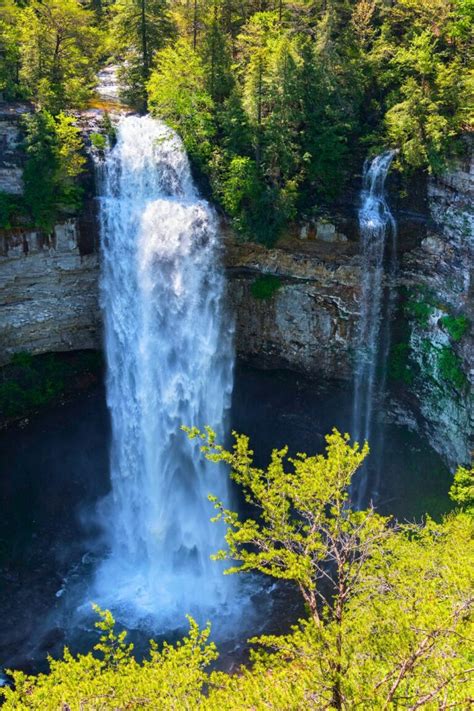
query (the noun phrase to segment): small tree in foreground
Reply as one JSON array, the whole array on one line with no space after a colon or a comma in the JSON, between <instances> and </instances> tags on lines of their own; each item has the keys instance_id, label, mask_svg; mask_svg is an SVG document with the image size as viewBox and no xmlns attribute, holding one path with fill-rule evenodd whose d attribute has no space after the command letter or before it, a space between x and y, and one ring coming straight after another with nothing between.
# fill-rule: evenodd
<instances>
[{"instance_id":1,"label":"small tree in foreground","mask_svg":"<svg viewBox=\"0 0 474 711\"><path fill-rule=\"evenodd\" d=\"M208 460L229 464L232 479L241 487L246 501L256 511L256 517L243 519L211 495L217 514L214 520L224 520L228 527L226 537L228 548L217 553L216 559L236 562L226 573L253 571L296 583L308 607L310 619L301 623L289 636L260 638L254 641L271 650L254 654L255 668L239 678L222 677L223 690L214 695L215 709L230 694L237 708L284 708L351 709L357 706L371 709L414 708L447 708L442 699L466 709L472 695L469 630L471 625L473 568L472 517L461 513L438 525L430 520L424 525L396 525L373 510L355 511L350 508L350 487L353 476L368 454L368 445L350 444L349 437L335 430L326 437L326 455L287 457L288 448L273 451L267 469L256 468L247 437L235 434L235 444L230 451L217 444L212 430L187 429L189 437L203 440L202 451ZM276 703L267 703L269 684Z\"/></svg>"}]
</instances>

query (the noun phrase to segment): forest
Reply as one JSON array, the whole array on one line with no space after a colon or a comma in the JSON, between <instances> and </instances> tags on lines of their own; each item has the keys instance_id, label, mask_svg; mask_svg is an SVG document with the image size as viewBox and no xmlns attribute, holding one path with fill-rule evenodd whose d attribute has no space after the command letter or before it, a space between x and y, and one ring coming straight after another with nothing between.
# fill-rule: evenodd
<instances>
[{"instance_id":1,"label":"forest","mask_svg":"<svg viewBox=\"0 0 474 711\"><path fill-rule=\"evenodd\" d=\"M181 134L201 189L221 208L241 234L271 245L285 226L297 219L319 217L341 196L365 157L387 145L398 149L397 166L405 176L415 171L440 172L464 147L461 137L472 121L472 0L322 0L273 3L269 2L129 0L82 2L75 0L3 1L0 13L0 93L8 100L31 100L38 112L27 120L26 140L29 159L25 174L27 211L34 222L45 227L58 210L75 211L81 199L77 178L83 166L79 142L70 114L86 106L93 95L97 69L107 63L118 63L123 102L161 117ZM0 198L0 223L10 224L21 207ZM27 177L39 169L45 173L40 187Z\"/></svg>"},{"instance_id":2,"label":"forest","mask_svg":"<svg viewBox=\"0 0 474 711\"><path fill-rule=\"evenodd\" d=\"M122 591L121 560L147 572L131 596L140 600L147 583L171 571L180 586L185 576L198 599L200 543L209 565L233 579L282 590L300 612L281 633L267 633L263 618L243 650L221 653L212 618L198 621L189 609L180 611L190 631L180 637L183 620L176 620L143 651L135 642L136 627L106 603L87 597L88 615L93 602L93 644L65 645L61 659L51 653L43 673L21 664L0 677L0 706L7 711L243 710L254 711L375 711L472 709L474 704L473 610L474 600L474 469L465 462L450 467L449 502L442 510L405 518L380 512L371 500L358 506L354 494L380 443L354 440L336 427L323 439L322 450L295 453L291 446L271 449L265 465L247 435L224 432L234 380L233 324L224 305L225 275L219 260L219 221L229 225L237 243L272 247L295 226L328 218L348 192L378 188L376 214L381 253L378 271L361 257L357 266L378 278L346 287L378 307L364 325L373 342L372 362L360 371L372 420L373 390L422 382L452 414L466 408L469 322L460 284L448 284L437 238L427 242L439 264L441 298L414 276L402 299L397 335L388 333L396 314L394 287L384 285L384 248L395 222L385 200L384 179L394 169L402 193L412 180L439 176L467 154L473 115L473 0L0 0L0 110L19 111L24 157L22 194L0 192L0 235L49 235L48 270L54 260L55 228L82 213L92 152L102 173L101 214L100 305L105 335L97 350L89 345L69 362L60 356L17 351L7 367L33 390L34 402L23 403L15 438L28 431L31 409L47 428L51 416L63 386L61 367L84 381L100 371L104 350L107 374L100 395L113 423L100 445L111 452L109 474L115 495L99 506L101 520L80 508L88 539L110 536L110 558L84 554L70 577L84 575L90 590ZM255 308L270 308L289 284L309 282L308 274L275 275L264 265L259 276L243 264ZM221 604L235 628L244 628L256 592ZM118 102L104 102L97 93L98 72L112 65L118 71ZM59 283L67 285L66 275L96 256L62 251ZM80 115L89 109L101 112L100 130L84 137ZM331 264L321 293L341 302ZM81 468L98 440L85 443L77 436ZM22 389L10 385L8 404L14 417ZM69 593L57 583L53 603L56 612ZM275 407L259 425L270 432L278 420ZM28 299L41 278L36 272L26 278ZM362 165L370 179L370 160L380 172L363 188ZM30 258L16 246L14 267ZM24 519L25 541L38 511ZM208 500L197 499L199 475ZM225 533L216 547L212 535L220 526ZM30 496L26 487L20 491L21 506ZM160 566L171 548L169 570ZM275 400L282 382L275 376ZM163 595L164 607L176 588ZM382 458L381 477L390 463Z\"/></svg>"}]
</instances>

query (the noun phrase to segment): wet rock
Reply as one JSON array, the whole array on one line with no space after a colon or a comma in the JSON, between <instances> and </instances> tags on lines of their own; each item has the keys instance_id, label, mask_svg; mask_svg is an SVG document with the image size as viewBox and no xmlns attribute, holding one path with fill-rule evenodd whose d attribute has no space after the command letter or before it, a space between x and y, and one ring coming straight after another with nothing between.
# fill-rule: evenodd
<instances>
[{"instance_id":1,"label":"wet rock","mask_svg":"<svg viewBox=\"0 0 474 711\"><path fill-rule=\"evenodd\" d=\"M409 403L405 405L416 417L421 429L434 447L454 469L459 464L469 464L472 455L474 424L474 400L471 393L474 380L474 303L472 287L472 272L474 265L474 161L471 153L464 162L460 162L455 170L429 182L428 189L429 204L434 228L422 241L420 247L405 254L401 264L401 281L411 294L421 294L418 299L428 299L431 305L428 319L409 318L410 333L409 338L410 358L415 367L415 378L409 389ZM469 324L467 332L458 340L452 338L443 326L445 317L453 318L466 317ZM451 374L442 365L443 356L449 359ZM459 374L453 381L452 372L456 370Z\"/></svg>"}]
</instances>

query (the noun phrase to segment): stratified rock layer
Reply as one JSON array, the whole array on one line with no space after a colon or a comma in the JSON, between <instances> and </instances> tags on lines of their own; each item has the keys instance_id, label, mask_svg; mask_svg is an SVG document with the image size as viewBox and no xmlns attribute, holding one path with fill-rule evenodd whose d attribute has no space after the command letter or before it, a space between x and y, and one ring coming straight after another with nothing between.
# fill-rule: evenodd
<instances>
[{"instance_id":1,"label":"stratified rock layer","mask_svg":"<svg viewBox=\"0 0 474 711\"><path fill-rule=\"evenodd\" d=\"M101 347L101 327L98 297L99 264L97 254L81 256L78 247L79 236L76 221L70 221L55 227L53 235L47 238L36 232L19 231L1 236L0 267L0 363L6 363L14 353L25 350L33 354L54 351L66 351Z\"/></svg>"},{"instance_id":2,"label":"stratified rock layer","mask_svg":"<svg viewBox=\"0 0 474 711\"><path fill-rule=\"evenodd\" d=\"M226 251L226 263L229 275L229 295L236 317L236 348L240 358L266 368L285 367L311 374L318 374L328 378L348 379L352 377L351 355L355 344L359 311L360 262L351 245L327 245L315 242L304 244L293 241L271 250L251 243L238 243L229 239ZM263 274L272 274L279 278L280 286L270 298L256 298L252 293L252 284Z\"/></svg>"}]
</instances>

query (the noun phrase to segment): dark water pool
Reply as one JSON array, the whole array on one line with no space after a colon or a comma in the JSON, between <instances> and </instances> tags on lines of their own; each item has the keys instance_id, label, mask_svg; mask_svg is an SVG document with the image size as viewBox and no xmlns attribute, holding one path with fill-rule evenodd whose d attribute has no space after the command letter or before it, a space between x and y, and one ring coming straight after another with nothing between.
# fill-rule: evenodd
<instances>
[{"instance_id":1,"label":"dark water pool","mask_svg":"<svg viewBox=\"0 0 474 711\"><path fill-rule=\"evenodd\" d=\"M74 400L34 418L23 427L17 426L0 433L0 608L3 614L0 629L0 667L14 667L31 671L44 669L46 654L60 655L65 642L75 651L89 648L94 637L89 625L79 630L68 624L68 607L64 602L74 581L92 575L95 557L100 554L100 533L85 514L109 490L108 471L109 424L103 388L97 387ZM320 452L324 445L323 436L334 426L347 431L350 418L350 393L336 385L321 385L289 372L264 372L242 367L237 370L231 427L251 436L259 462L264 463L272 448L287 444L292 451ZM380 510L403 519L420 518L426 511L436 516L449 508L450 474L437 455L415 434L402 427L386 426L384 456L380 467L367 467L368 486L365 497L375 499ZM262 594L271 601L254 632L284 630L294 621L301 610L286 588L267 587ZM228 660L240 656L243 640L231 640L225 653Z\"/></svg>"}]
</instances>

